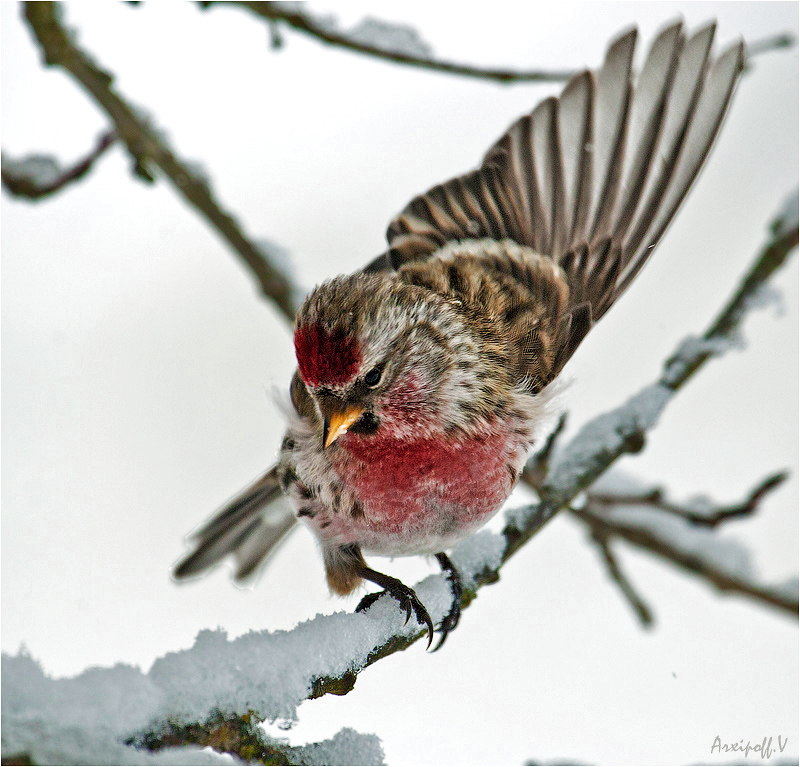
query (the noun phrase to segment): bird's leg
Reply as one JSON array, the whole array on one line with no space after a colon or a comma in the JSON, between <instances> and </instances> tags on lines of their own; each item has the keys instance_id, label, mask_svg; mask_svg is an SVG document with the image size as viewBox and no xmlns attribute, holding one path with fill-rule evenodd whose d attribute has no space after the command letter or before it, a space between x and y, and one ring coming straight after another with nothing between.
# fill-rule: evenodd
<instances>
[{"instance_id":1,"label":"bird's leg","mask_svg":"<svg viewBox=\"0 0 800 767\"><path fill-rule=\"evenodd\" d=\"M361 578L370 581L383 588L384 592L378 592L366 595L360 602L356 609L358 613L366 610L378 599L387 593L400 603L401 608L405 608L407 624L413 610L418 623L426 626L428 630L428 649L432 641L434 632L433 624L428 612L413 590L397 579L378 572L364 565L359 565L356 572Z\"/></svg>"},{"instance_id":2,"label":"bird's leg","mask_svg":"<svg viewBox=\"0 0 800 767\"><path fill-rule=\"evenodd\" d=\"M447 578L451 589L452 599L450 610L443 620L440 627L441 636L433 652L439 650L444 643L448 635L457 625L459 621L461 612L461 604L463 592L463 586L461 577L458 571L450 559L444 552L439 552L435 556Z\"/></svg>"}]
</instances>

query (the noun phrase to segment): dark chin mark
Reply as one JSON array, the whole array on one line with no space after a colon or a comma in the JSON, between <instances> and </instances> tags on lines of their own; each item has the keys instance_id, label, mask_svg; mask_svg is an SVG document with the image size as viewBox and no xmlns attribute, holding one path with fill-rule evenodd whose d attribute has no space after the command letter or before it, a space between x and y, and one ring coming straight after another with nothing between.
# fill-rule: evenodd
<instances>
[{"instance_id":1,"label":"dark chin mark","mask_svg":"<svg viewBox=\"0 0 800 767\"><path fill-rule=\"evenodd\" d=\"M349 433L361 435L373 435L378 431L380 424L379 419L372 413L368 412L361 416L348 430Z\"/></svg>"}]
</instances>

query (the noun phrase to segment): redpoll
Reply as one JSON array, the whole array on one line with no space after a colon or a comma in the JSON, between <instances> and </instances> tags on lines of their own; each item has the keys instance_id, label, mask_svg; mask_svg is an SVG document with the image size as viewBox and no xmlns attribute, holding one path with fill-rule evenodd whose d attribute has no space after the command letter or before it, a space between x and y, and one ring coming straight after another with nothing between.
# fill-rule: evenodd
<instances>
[{"instance_id":1,"label":"redpoll","mask_svg":"<svg viewBox=\"0 0 800 767\"><path fill-rule=\"evenodd\" d=\"M674 216L712 146L744 63L744 45L736 44L715 60L710 54L715 28L712 23L687 39L679 22L657 36L634 85L631 66L637 31L629 31L611 45L600 70L575 75L558 98L548 98L514 124L488 152L479 168L417 196L388 226L388 250L359 273L330 280L315 289L298 312L294 340L299 369L290 384L294 411L276 466L224 508L197 533L195 550L176 567L176 577L194 575L232 552L238 561L237 578L250 574L300 518L321 542L328 583L335 594L349 594L366 579L384 588L433 635L432 619L412 588L367 566L362 553L392 556L434 553L451 581L454 602L441 627L442 641L459 620L461 580L444 551L482 527L509 497L541 428L546 390L586 335L638 274ZM358 606L364 610L379 594L372 594Z\"/></svg>"}]
</instances>

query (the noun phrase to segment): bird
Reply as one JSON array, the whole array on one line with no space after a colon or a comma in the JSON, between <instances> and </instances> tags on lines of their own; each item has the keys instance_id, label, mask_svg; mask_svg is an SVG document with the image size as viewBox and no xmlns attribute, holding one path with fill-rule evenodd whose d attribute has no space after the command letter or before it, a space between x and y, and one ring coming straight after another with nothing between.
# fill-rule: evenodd
<instances>
[{"instance_id":1,"label":"bird","mask_svg":"<svg viewBox=\"0 0 800 767\"><path fill-rule=\"evenodd\" d=\"M637 77L632 68L638 30L628 29L611 42L601 67L573 75L559 96L548 97L514 123L487 152L478 168L436 186L416 197L389 223L386 250L358 272L324 281L309 294L297 313L293 334L298 367L291 381L289 422L277 463L195 532L192 549L172 571L177 580L197 575L233 554L238 580L252 574L300 520L307 525L320 543L328 586L335 595L349 595L367 580L383 590L364 596L356 610L364 611L385 593L427 630L429 649L435 632L429 612L412 588L368 565L365 556L434 555L451 585L452 605L439 627L438 649L459 621L463 584L446 551L487 524L508 498L547 419L547 405L557 377L589 332L634 280L671 223L714 143L745 64L745 47L741 40L714 56L714 21L689 34L680 19L666 26L653 40Z\"/></svg>"}]
</instances>

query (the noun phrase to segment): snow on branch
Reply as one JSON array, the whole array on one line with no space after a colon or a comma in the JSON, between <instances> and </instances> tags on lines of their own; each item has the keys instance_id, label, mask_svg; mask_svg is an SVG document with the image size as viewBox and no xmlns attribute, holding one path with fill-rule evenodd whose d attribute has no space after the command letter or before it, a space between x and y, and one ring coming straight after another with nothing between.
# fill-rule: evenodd
<instances>
[{"instance_id":1,"label":"snow on branch","mask_svg":"<svg viewBox=\"0 0 800 767\"><path fill-rule=\"evenodd\" d=\"M395 24L368 17L350 30L341 30L333 17L312 14L305 3L293 2L248 2L235 0L234 2L201 2L203 8L214 6L222 7L239 6L264 19L272 24L281 23L327 44L387 61L445 73L504 83L525 82L564 82L575 72L567 70L515 70L507 68L486 68L468 64L445 61L434 57L431 46L412 28L403 24Z\"/></svg>"},{"instance_id":2,"label":"snow on branch","mask_svg":"<svg viewBox=\"0 0 800 767\"><path fill-rule=\"evenodd\" d=\"M113 145L117 138L114 130L106 132L99 137L93 150L84 158L68 168L63 168L56 158L49 155L37 154L30 154L19 159L10 157L4 150L2 153L2 185L13 196L34 200L54 194L70 184L81 179L89 172L99 158Z\"/></svg>"},{"instance_id":3,"label":"snow on branch","mask_svg":"<svg viewBox=\"0 0 800 767\"><path fill-rule=\"evenodd\" d=\"M633 481L617 472L608 472L586 492L583 506L570 507L570 513L587 525L593 540L599 544L610 575L620 588L644 625L652 624L652 615L624 578L611 552L610 543L615 538L652 553L689 573L700 577L721 591L736 593L793 614L798 615L798 585L796 576L783 583L770 585L758 583L748 549L736 540L715 535L714 528L727 521L754 514L762 498L786 479L785 472L765 478L741 503L722 506L701 495L683 503L666 501L662 490Z\"/></svg>"},{"instance_id":4,"label":"snow on branch","mask_svg":"<svg viewBox=\"0 0 800 767\"><path fill-rule=\"evenodd\" d=\"M252 720L294 719L300 702L326 694L345 694L353 688L359 672L381 658L408 647L427 632L412 622L405 624L394 600L383 598L364 613L320 615L287 631L251 632L230 641L223 630L200 632L192 648L160 657L146 674L130 666L88 670L73 679L51 680L27 654L2 658L3 755L24 754L37 763L67 761L117 760L142 764L195 762L199 753L165 748L156 752L146 750L179 743L212 745L247 760L267 741L254 743L248 734ZM538 504L508 512L500 535L485 530L458 545L450 556L464 580L463 609L468 606L481 586L498 580L501 566L560 510L566 507L623 453L642 449L645 434L672 396L712 355L702 348L667 363L665 376L617 409L588 423L563 449L549 457ZM771 235L733 299L702 338L711 341L737 332L747 309L754 305L749 299L784 261L798 241L796 211L790 202L771 229ZM651 528L596 513L590 522L601 538L620 537L661 554L697 573L702 568L695 552L677 547L676 536L659 535ZM701 574L723 590L732 590L776 604L797 592L796 580L782 587L745 588L737 568L706 558ZM450 590L445 576L436 573L414 587L437 624L449 610ZM363 763L379 758L374 740L351 733L341 740L364 755L348 763ZM759 498L776 480L763 483L750 497ZM688 525L678 514L662 512L673 523ZM206 728L208 739L185 735Z\"/></svg>"},{"instance_id":5,"label":"snow on branch","mask_svg":"<svg viewBox=\"0 0 800 767\"><path fill-rule=\"evenodd\" d=\"M190 206L197 210L228 243L254 274L264 294L274 302L291 323L294 319L298 292L284 273L246 236L238 222L216 200L208 181L193 163L181 159L171 148L165 135L155 128L151 118L125 100L114 86L113 77L99 66L90 55L79 46L76 34L62 23L63 8L58 2L27 2L24 7L25 17L43 50L46 64L63 68L83 87L114 124L116 133L134 160L134 172L143 179L153 181L155 168L161 172Z\"/></svg>"}]
</instances>

